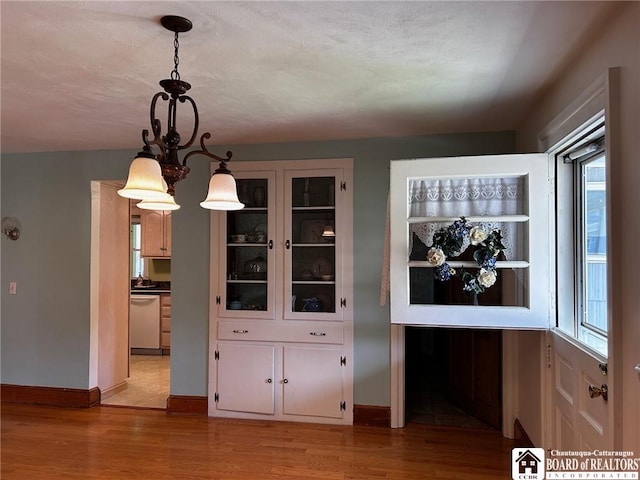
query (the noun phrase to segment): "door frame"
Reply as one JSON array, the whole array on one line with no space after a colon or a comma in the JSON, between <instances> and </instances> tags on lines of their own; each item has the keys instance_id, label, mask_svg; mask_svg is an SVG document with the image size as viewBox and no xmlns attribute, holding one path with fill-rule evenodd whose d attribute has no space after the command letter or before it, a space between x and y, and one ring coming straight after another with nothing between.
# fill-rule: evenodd
<instances>
[{"instance_id":1,"label":"door frame","mask_svg":"<svg viewBox=\"0 0 640 480\"><path fill-rule=\"evenodd\" d=\"M605 118L605 136L610 139L606 144L606 154L609 166L618 153L615 140L618 132L619 104L619 68L608 68L538 134L538 144L539 150L547 153L553 159L556 153L592 124ZM616 348L616 344L622 346L622 327L612 322L614 305L612 295L612 266L608 271L607 285L609 306L608 319L608 356L609 414L608 437L609 447L621 444L622 431L614 425L614 411L622 411L622 395L616 395L616 391L622 389L622 363L621 348ZM562 337L578 349L582 349L579 343L571 340L553 327L547 333L544 340L546 344L541 347L541 356L546 358L547 368L543 368L541 381L542 403L541 408L542 442L544 446L551 445L556 435L554 383L555 377L551 362L555 355L553 348L555 335ZM612 224L610 219L607 234L611 238ZM608 202L607 216L611 219L610 210L613 206ZM555 218L552 227L555 236Z\"/></svg>"},{"instance_id":2,"label":"door frame","mask_svg":"<svg viewBox=\"0 0 640 480\"><path fill-rule=\"evenodd\" d=\"M100 387L100 379L99 370L100 362L105 361L101 351L103 340L100 335L100 284L111 281L100 268L100 259L104 243L100 238L100 233L103 226L100 211L102 199L101 192L104 185L119 189L125 185L123 181L96 181L90 181L91 195L91 224L90 247L90 296L89 363L88 367L89 388ZM120 359L120 361L126 361L128 374L129 368L129 352L127 347L127 360ZM130 300L127 296L127 309ZM127 314L127 332L129 319ZM106 392L100 392L102 396Z\"/></svg>"},{"instance_id":3,"label":"door frame","mask_svg":"<svg viewBox=\"0 0 640 480\"><path fill-rule=\"evenodd\" d=\"M517 332L513 330L502 330L502 435L508 438L514 438L514 422L516 418L517 380ZM392 324L390 329L391 391L391 428L401 428L405 426L405 325Z\"/></svg>"}]
</instances>

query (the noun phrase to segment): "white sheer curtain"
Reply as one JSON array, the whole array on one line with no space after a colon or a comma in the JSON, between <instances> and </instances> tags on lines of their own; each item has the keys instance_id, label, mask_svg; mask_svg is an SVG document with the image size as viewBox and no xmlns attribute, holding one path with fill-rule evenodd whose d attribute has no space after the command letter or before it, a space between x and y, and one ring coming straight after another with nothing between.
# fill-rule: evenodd
<instances>
[{"instance_id":1,"label":"white sheer curtain","mask_svg":"<svg viewBox=\"0 0 640 480\"><path fill-rule=\"evenodd\" d=\"M505 178L417 179L410 181L408 190L409 211L410 217L426 217L441 216L445 217L494 216L520 214L526 214L525 195L526 182L524 177L507 177ZM500 229L505 247L506 260L525 260L524 227L521 223L487 221L481 223L492 229ZM413 243L413 233L429 247L432 243L433 233L450 223L420 222L409 224L409 239ZM413 245L410 245L410 253Z\"/></svg>"}]
</instances>

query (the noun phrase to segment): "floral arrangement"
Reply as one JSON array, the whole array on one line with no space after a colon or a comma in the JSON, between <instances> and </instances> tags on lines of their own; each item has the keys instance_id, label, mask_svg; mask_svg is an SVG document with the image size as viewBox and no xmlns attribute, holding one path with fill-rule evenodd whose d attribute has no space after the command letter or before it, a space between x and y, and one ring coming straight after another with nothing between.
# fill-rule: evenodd
<instances>
[{"instance_id":1,"label":"floral arrangement","mask_svg":"<svg viewBox=\"0 0 640 480\"><path fill-rule=\"evenodd\" d=\"M447 281L459 273L447 263L447 259L455 257L463 252L462 248L467 238L471 246L475 247L473 257L480 268L479 272L475 275L461 269L461 276L463 284L463 290L475 294L480 294L495 284L497 277L497 272L495 267L498 255L505 248L502 242L502 235L500 230L489 230L482 226L470 226L464 216L447 226L440 229L433 234L433 244L427 252L427 261L435 267L435 275L441 281Z\"/></svg>"}]
</instances>

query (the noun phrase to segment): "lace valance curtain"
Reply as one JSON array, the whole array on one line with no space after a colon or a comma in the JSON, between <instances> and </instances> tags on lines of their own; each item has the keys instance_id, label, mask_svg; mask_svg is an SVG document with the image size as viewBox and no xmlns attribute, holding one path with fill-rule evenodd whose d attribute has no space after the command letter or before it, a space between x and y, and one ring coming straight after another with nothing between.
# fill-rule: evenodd
<instances>
[{"instance_id":1,"label":"lace valance curtain","mask_svg":"<svg viewBox=\"0 0 640 480\"><path fill-rule=\"evenodd\" d=\"M409 211L411 217L426 217L441 216L446 217L493 216L525 214L524 194L525 182L523 177L502 178L425 179L412 180L409 184ZM523 225L518 223L492 222L482 222L489 228L500 229L503 235L503 242L506 248L504 252L507 260L520 259L524 253L523 242L518 240L523 238ZM409 238L413 240L413 232L427 245L432 245L433 233L448 223L421 222L409 224Z\"/></svg>"}]
</instances>

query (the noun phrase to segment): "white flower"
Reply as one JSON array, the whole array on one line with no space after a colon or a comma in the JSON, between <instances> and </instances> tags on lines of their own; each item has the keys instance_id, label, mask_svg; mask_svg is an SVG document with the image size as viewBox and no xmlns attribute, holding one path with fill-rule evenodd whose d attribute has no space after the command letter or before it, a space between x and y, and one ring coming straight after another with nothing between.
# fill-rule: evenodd
<instances>
[{"instance_id":1,"label":"white flower","mask_svg":"<svg viewBox=\"0 0 640 480\"><path fill-rule=\"evenodd\" d=\"M497 278L497 274L495 270L481 269L478 277L478 281L483 287L488 288L495 284Z\"/></svg>"},{"instance_id":2,"label":"white flower","mask_svg":"<svg viewBox=\"0 0 640 480\"><path fill-rule=\"evenodd\" d=\"M427 253L427 260L431 265L436 266L440 266L446 261L446 257L443 251L439 248L435 247L431 247Z\"/></svg>"},{"instance_id":3,"label":"white flower","mask_svg":"<svg viewBox=\"0 0 640 480\"><path fill-rule=\"evenodd\" d=\"M487 232L480 226L475 226L471 228L469 233L470 241L472 245L476 245L480 244L486 240L488 236Z\"/></svg>"}]
</instances>

